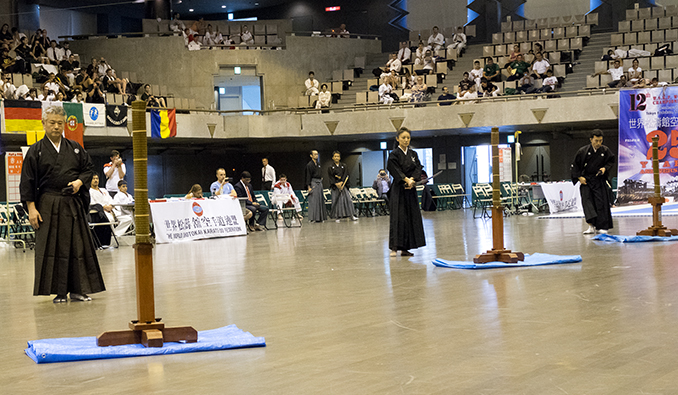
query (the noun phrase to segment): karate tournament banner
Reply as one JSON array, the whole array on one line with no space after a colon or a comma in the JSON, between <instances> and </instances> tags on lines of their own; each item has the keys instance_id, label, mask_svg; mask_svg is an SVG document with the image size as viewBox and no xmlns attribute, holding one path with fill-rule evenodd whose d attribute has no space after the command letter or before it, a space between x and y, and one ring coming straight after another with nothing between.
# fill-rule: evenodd
<instances>
[{"instance_id":1,"label":"karate tournament banner","mask_svg":"<svg viewBox=\"0 0 678 395\"><path fill-rule=\"evenodd\" d=\"M216 200L188 200L150 203L151 210L157 243L165 243L221 237L242 235L246 235L246 229L240 202L236 199L220 199Z\"/></svg>"},{"instance_id":2,"label":"karate tournament banner","mask_svg":"<svg viewBox=\"0 0 678 395\"><path fill-rule=\"evenodd\" d=\"M619 114L619 141L617 197L619 203L646 202L653 192L654 182L652 163L652 138L658 135L660 180L665 197L675 195L678 190L677 180L678 174L678 87L664 87L620 91Z\"/></svg>"}]
</instances>

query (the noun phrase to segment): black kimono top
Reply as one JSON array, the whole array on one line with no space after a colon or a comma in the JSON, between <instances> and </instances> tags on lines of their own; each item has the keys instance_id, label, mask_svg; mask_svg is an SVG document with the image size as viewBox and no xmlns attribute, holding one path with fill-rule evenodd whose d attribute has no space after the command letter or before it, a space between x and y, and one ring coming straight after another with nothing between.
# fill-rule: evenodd
<instances>
[{"instance_id":1,"label":"black kimono top","mask_svg":"<svg viewBox=\"0 0 678 395\"><path fill-rule=\"evenodd\" d=\"M387 168L393 179L393 185L404 185L404 179L410 177L417 181L421 180L421 174L423 167L420 162L417 153L409 147L406 154L400 147L396 147L389 156L388 161Z\"/></svg>"},{"instance_id":2,"label":"black kimono top","mask_svg":"<svg viewBox=\"0 0 678 395\"><path fill-rule=\"evenodd\" d=\"M312 187L312 179L322 179L321 170L321 166L311 159L306 166L304 170L304 183L305 183L304 187L308 189L308 188Z\"/></svg>"},{"instance_id":3,"label":"black kimono top","mask_svg":"<svg viewBox=\"0 0 678 395\"><path fill-rule=\"evenodd\" d=\"M90 156L79 143L62 137L58 154L48 137L45 137L30 147L23 161L20 188L21 200L24 204L29 201L38 202L43 194L48 193L61 194L62 189L67 187L70 182L80 179L83 184L77 195L81 197L88 207L89 203L89 188L93 174L93 166Z\"/></svg>"},{"instance_id":4,"label":"black kimono top","mask_svg":"<svg viewBox=\"0 0 678 395\"><path fill-rule=\"evenodd\" d=\"M585 178L587 182L596 177L597 174L600 168L605 168L605 172L603 176L606 180L617 158L610 150L609 148L603 145L596 151L594 151L592 145L590 144L583 147L578 150L571 167L571 172L572 182L576 184L580 176Z\"/></svg>"},{"instance_id":5,"label":"black kimono top","mask_svg":"<svg viewBox=\"0 0 678 395\"><path fill-rule=\"evenodd\" d=\"M335 184L338 182L344 182L348 176L348 169L346 165L341 161L338 165L333 163L328 169L328 173L330 184L332 189L339 189Z\"/></svg>"}]
</instances>

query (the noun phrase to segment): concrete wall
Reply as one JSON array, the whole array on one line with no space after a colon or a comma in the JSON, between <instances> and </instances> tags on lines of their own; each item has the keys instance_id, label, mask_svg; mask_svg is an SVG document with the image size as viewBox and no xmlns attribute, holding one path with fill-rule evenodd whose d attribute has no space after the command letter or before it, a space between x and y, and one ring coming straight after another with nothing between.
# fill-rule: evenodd
<instances>
[{"instance_id":1,"label":"concrete wall","mask_svg":"<svg viewBox=\"0 0 678 395\"><path fill-rule=\"evenodd\" d=\"M570 0L566 1L558 0L528 0L524 6L524 14L527 19L533 19L563 16L586 14L590 8L590 0Z\"/></svg>"},{"instance_id":2,"label":"concrete wall","mask_svg":"<svg viewBox=\"0 0 678 395\"><path fill-rule=\"evenodd\" d=\"M408 2L408 6L407 25L410 30L421 30L430 29L435 25L439 26L441 29L449 27L464 26L467 21L467 16L466 1L432 0L418 0Z\"/></svg>"},{"instance_id":3,"label":"concrete wall","mask_svg":"<svg viewBox=\"0 0 678 395\"><path fill-rule=\"evenodd\" d=\"M80 40L72 42L71 49L85 59L104 56L117 71L134 71L140 81L152 84L165 85L175 97L194 98L198 107L212 109L214 104L214 76L219 74L220 68L231 68L235 66L254 66L264 85L264 102L267 107L273 101L277 103L287 103L288 95L300 95L309 70L314 70L321 83L330 79L333 71L353 67L355 56L381 52L381 41L375 40L288 36L286 50L213 50L187 51L181 37L154 37Z\"/></svg>"}]
</instances>

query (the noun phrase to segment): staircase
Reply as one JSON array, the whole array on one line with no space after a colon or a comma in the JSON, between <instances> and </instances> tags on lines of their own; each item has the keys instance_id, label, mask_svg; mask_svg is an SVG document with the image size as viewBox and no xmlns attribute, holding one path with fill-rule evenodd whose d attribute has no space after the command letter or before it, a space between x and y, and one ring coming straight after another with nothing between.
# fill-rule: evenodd
<instances>
[{"instance_id":1,"label":"staircase","mask_svg":"<svg viewBox=\"0 0 678 395\"><path fill-rule=\"evenodd\" d=\"M604 33L595 33L591 35L587 45L581 53L576 65L573 67L574 72L567 75L562 91L572 91L581 90L586 88L586 77L594 73L595 64L603 55L603 49L610 47L611 37L611 32Z\"/></svg>"}]
</instances>

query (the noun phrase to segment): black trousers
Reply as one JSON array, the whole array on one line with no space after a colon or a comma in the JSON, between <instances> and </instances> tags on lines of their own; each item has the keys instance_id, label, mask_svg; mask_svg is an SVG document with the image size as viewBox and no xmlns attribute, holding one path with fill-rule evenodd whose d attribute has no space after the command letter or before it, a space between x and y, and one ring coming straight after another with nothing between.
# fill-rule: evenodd
<instances>
[{"instance_id":1,"label":"black trousers","mask_svg":"<svg viewBox=\"0 0 678 395\"><path fill-rule=\"evenodd\" d=\"M272 181L262 181L262 190L270 191L272 188Z\"/></svg>"},{"instance_id":2,"label":"black trousers","mask_svg":"<svg viewBox=\"0 0 678 395\"><path fill-rule=\"evenodd\" d=\"M261 226L265 226L269 210L269 208L265 205L254 206L251 202L247 201L245 207L253 213L252 217L249 221L250 225L254 225L255 221L256 213L260 213L256 220L257 223Z\"/></svg>"}]
</instances>

